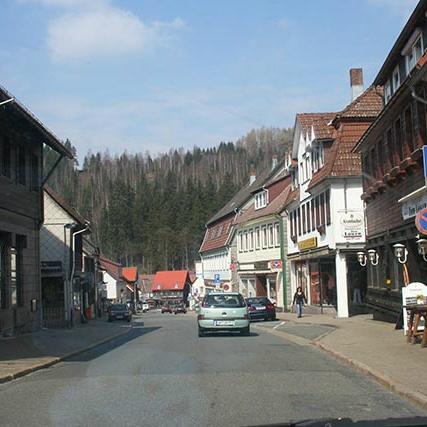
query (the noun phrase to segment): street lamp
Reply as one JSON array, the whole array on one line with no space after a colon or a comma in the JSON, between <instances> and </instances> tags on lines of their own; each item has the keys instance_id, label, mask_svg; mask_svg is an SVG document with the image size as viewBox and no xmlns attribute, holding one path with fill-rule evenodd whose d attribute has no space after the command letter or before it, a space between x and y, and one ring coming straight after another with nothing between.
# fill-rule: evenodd
<instances>
[{"instance_id":1,"label":"street lamp","mask_svg":"<svg viewBox=\"0 0 427 427\"><path fill-rule=\"evenodd\" d=\"M371 264L375 266L378 265L379 260L379 256L375 249L369 249L368 252L368 257Z\"/></svg>"},{"instance_id":2,"label":"street lamp","mask_svg":"<svg viewBox=\"0 0 427 427\"><path fill-rule=\"evenodd\" d=\"M427 239L420 239L416 241L418 248L418 252L421 256L422 254L423 260L427 262Z\"/></svg>"},{"instance_id":3,"label":"street lamp","mask_svg":"<svg viewBox=\"0 0 427 427\"><path fill-rule=\"evenodd\" d=\"M398 243L394 245L393 246L394 250L394 254L396 258L397 258L399 263L404 264L407 262L407 258L408 252L404 245L399 243Z\"/></svg>"},{"instance_id":4,"label":"street lamp","mask_svg":"<svg viewBox=\"0 0 427 427\"><path fill-rule=\"evenodd\" d=\"M366 266L367 262L367 258L365 254L366 253L359 251L361 252L357 252L357 257L358 261L362 267Z\"/></svg>"}]
</instances>

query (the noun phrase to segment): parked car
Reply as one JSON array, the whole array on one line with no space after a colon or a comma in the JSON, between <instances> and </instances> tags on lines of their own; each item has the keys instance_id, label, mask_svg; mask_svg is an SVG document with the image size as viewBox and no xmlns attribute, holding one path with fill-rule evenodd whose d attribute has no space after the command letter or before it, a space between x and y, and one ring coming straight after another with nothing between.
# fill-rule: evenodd
<instances>
[{"instance_id":1,"label":"parked car","mask_svg":"<svg viewBox=\"0 0 427 427\"><path fill-rule=\"evenodd\" d=\"M126 304L113 304L109 307L108 314L108 321L111 322L114 320L126 320L129 322L131 321L132 315L131 311Z\"/></svg>"},{"instance_id":2,"label":"parked car","mask_svg":"<svg viewBox=\"0 0 427 427\"><path fill-rule=\"evenodd\" d=\"M180 303L178 304L177 304L173 307L173 311L175 315L179 313L186 313L187 311L185 305L186 304Z\"/></svg>"},{"instance_id":3,"label":"parked car","mask_svg":"<svg viewBox=\"0 0 427 427\"><path fill-rule=\"evenodd\" d=\"M171 313L172 315L172 307L168 304L164 304L166 305L162 305L161 310L162 315L164 313Z\"/></svg>"},{"instance_id":4,"label":"parked car","mask_svg":"<svg viewBox=\"0 0 427 427\"><path fill-rule=\"evenodd\" d=\"M144 301L143 303L142 301L142 308L141 308L143 312L144 313L149 311L149 306L148 302Z\"/></svg>"},{"instance_id":5,"label":"parked car","mask_svg":"<svg viewBox=\"0 0 427 427\"><path fill-rule=\"evenodd\" d=\"M268 320L276 320L276 310L274 304L266 297L255 297L251 298L247 298L246 302L248 306L250 320L255 320L259 319Z\"/></svg>"},{"instance_id":6,"label":"parked car","mask_svg":"<svg viewBox=\"0 0 427 427\"><path fill-rule=\"evenodd\" d=\"M250 335L250 321L247 306L244 299L240 293L221 293L215 292L207 294L204 298L201 307L199 308L197 320L198 324L198 334L200 338L208 332L237 331L244 335Z\"/></svg>"}]
</instances>

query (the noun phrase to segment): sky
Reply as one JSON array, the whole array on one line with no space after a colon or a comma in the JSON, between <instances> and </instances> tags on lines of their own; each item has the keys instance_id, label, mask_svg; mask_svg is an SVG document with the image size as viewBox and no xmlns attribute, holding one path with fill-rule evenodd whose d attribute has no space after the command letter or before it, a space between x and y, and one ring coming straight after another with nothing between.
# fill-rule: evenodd
<instances>
[{"instance_id":1,"label":"sky","mask_svg":"<svg viewBox=\"0 0 427 427\"><path fill-rule=\"evenodd\" d=\"M223 141L233 141L255 127L293 127L295 113L303 112L339 111L350 102L349 68L363 67L365 88L371 83L417 2L413 0L64 0L0 0L0 83L15 96L61 139L69 138L77 148L80 160L88 152L107 152L111 154L149 152L153 155L173 148L212 147Z\"/></svg>"}]
</instances>

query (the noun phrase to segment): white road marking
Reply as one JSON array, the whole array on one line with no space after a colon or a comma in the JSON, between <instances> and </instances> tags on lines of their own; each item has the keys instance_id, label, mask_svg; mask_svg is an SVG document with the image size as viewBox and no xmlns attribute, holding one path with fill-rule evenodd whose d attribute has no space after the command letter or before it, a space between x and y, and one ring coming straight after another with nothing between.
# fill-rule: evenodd
<instances>
[{"instance_id":1,"label":"white road marking","mask_svg":"<svg viewBox=\"0 0 427 427\"><path fill-rule=\"evenodd\" d=\"M285 321L283 321L277 325L273 327L274 330L285 324Z\"/></svg>"}]
</instances>

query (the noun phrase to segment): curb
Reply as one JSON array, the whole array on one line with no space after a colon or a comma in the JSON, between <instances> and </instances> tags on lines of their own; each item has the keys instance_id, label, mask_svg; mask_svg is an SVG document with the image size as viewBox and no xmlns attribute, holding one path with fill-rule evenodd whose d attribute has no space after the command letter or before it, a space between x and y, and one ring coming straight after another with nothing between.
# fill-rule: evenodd
<instances>
[{"instance_id":1,"label":"curb","mask_svg":"<svg viewBox=\"0 0 427 427\"><path fill-rule=\"evenodd\" d=\"M378 371L339 352L317 341L313 341L312 344L332 356L336 359L354 368L358 371L369 376L391 391L422 407L423 409L427 409L427 396L421 393L412 390L401 384L394 381L390 378Z\"/></svg>"},{"instance_id":2,"label":"curb","mask_svg":"<svg viewBox=\"0 0 427 427\"><path fill-rule=\"evenodd\" d=\"M6 383L42 369L47 368L56 364L66 359L80 354L90 350L101 345L109 342L115 339L125 335L130 332L133 328L129 328L122 332L108 337L93 343L86 347L70 352L58 357L54 357L50 360L47 361L28 368L23 369L17 372L12 374L8 374L4 376L0 377L0 384Z\"/></svg>"}]
</instances>

